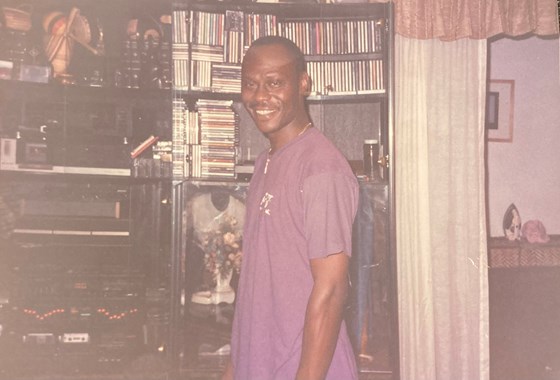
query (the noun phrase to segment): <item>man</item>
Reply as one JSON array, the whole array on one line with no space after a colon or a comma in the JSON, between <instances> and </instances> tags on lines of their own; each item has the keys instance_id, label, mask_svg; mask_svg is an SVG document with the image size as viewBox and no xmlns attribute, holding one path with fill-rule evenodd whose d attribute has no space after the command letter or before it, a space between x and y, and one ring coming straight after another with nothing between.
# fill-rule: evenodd
<instances>
[{"instance_id":1,"label":"man","mask_svg":"<svg viewBox=\"0 0 560 380\"><path fill-rule=\"evenodd\" d=\"M254 174L249 187L243 240L244 250L232 336L232 356L224 374L224 379L247 380L313 380L318 379L347 380L358 379L355 359L343 319L343 314L348 288L348 264L351 251L351 232L358 199L357 181L344 157L320 131L313 127L305 106L305 96L311 86L302 53L290 40L270 35L255 41L245 55L242 67L242 101L258 128L270 141L270 148L256 159Z\"/></svg>"}]
</instances>

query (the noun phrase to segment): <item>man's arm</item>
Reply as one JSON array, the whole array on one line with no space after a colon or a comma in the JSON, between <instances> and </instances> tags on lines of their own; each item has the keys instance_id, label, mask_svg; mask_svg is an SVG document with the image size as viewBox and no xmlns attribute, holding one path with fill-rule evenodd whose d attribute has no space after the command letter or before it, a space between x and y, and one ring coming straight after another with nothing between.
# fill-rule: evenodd
<instances>
[{"instance_id":1,"label":"man's arm","mask_svg":"<svg viewBox=\"0 0 560 380\"><path fill-rule=\"evenodd\" d=\"M344 308L348 290L348 274L349 257L343 252L323 258L311 260L311 269L314 281L314 285L308 302L304 325L302 355L295 380L315 380L324 379L329 369L336 346L338 336L343 318Z\"/></svg>"}]
</instances>

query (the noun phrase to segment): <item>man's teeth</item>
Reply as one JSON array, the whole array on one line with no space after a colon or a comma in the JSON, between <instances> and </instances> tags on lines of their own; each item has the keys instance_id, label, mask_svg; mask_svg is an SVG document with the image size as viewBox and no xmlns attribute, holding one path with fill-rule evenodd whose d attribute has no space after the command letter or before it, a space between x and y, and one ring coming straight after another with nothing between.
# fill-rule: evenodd
<instances>
[{"instance_id":1,"label":"man's teeth","mask_svg":"<svg viewBox=\"0 0 560 380\"><path fill-rule=\"evenodd\" d=\"M257 110L255 111L258 115L262 115L262 116L271 114L272 113L274 112L271 110Z\"/></svg>"}]
</instances>

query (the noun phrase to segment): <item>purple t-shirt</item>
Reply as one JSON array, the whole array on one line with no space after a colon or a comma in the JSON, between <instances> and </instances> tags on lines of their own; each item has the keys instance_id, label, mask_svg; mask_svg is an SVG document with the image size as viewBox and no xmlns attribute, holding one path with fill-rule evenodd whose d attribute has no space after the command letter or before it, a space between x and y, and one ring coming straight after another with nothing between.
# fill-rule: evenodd
<instances>
[{"instance_id":1,"label":"purple t-shirt","mask_svg":"<svg viewBox=\"0 0 560 380\"><path fill-rule=\"evenodd\" d=\"M277 150L267 163L268 152L264 152L256 160L255 171L249 187L243 238L243 259L232 336L232 359L236 380L294 380L301 356L302 340L306 308L313 284L309 259L325 257L343 251L351 256L351 233L358 200L358 183L345 158L319 130L313 128ZM338 380L357 379L356 362L344 323L343 324L327 379Z\"/></svg>"}]
</instances>

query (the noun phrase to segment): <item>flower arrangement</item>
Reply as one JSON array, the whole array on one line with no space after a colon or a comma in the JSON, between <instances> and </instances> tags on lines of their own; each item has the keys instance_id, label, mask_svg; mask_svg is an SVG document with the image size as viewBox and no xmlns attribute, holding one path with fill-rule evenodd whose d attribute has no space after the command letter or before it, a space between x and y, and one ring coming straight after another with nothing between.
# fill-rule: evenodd
<instances>
[{"instance_id":1,"label":"flower arrangement","mask_svg":"<svg viewBox=\"0 0 560 380\"><path fill-rule=\"evenodd\" d=\"M237 219L232 216L226 216L216 229L211 230L206 233L202 240L202 247L204 251L204 260L206 269L212 274L219 275L223 279L227 278L234 269L238 274L241 266L242 250L242 241L241 232L237 225L238 225Z\"/></svg>"}]
</instances>

